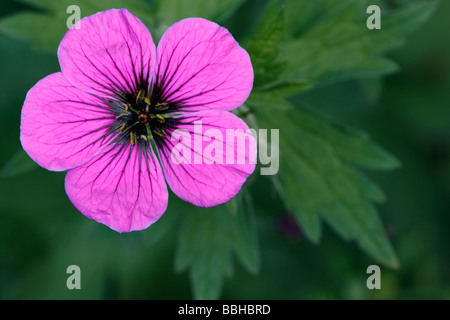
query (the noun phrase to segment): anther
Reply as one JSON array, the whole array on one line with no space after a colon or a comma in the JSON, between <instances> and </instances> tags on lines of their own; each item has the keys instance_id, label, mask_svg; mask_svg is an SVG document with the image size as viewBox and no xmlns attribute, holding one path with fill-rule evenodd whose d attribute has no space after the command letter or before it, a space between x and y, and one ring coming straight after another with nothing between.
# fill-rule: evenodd
<instances>
[{"instance_id":1,"label":"anther","mask_svg":"<svg viewBox=\"0 0 450 320\"><path fill-rule=\"evenodd\" d=\"M165 122L165 118L159 114L156 114L157 119L158 117L158 122L163 123Z\"/></svg>"},{"instance_id":2,"label":"anther","mask_svg":"<svg viewBox=\"0 0 450 320\"><path fill-rule=\"evenodd\" d=\"M127 116L129 114L127 113L123 113L121 114L117 116L116 115L116 120L117 120L121 117L123 116Z\"/></svg>"},{"instance_id":3,"label":"anther","mask_svg":"<svg viewBox=\"0 0 450 320\"><path fill-rule=\"evenodd\" d=\"M163 129L157 127L155 128L154 128L153 132L161 137L163 137L167 135L167 132Z\"/></svg>"},{"instance_id":4,"label":"anther","mask_svg":"<svg viewBox=\"0 0 450 320\"><path fill-rule=\"evenodd\" d=\"M160 111L165 110L167 110L169 107L167 103L158 103L155 105L155 109Z\"/></svg>"},{"instance_id":5,"label":"anther","mask_svg":"<svg viewBox=\"0 0 450 320\"><path fill-rule=\"evenodd\" d=\"M142 97L143 91L142 89L140 90L139 91L136 98L136 103L138 103L140 99L141 95Z\"/></svg>"},{"instance_id":6,"label":"anther","mask_svg":"<svg viewBox=\"0 0 450 320\"><path fill-rule=\"evenodd\" d=\"M156 128L153 130L153 132L161 137L164 137L164 135L161 131L160 129Z\"/></svg>"}]
</instances>

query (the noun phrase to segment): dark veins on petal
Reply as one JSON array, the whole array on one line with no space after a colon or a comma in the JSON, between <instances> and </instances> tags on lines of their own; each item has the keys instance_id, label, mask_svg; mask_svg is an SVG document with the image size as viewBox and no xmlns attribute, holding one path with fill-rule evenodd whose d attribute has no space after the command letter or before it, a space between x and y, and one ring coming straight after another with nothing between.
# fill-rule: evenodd
<instances>
[{"instance_id":1,"label":"dark veins on petal","mask_svg":"<svg viewBox=\"0 0 450 320\"><path fill-rule=\"evenodd\" d=\"M142 46L140 51L141 61L141 69L137 68L130 48L127 43L128 51L132 65L132 84L124 75L125 71L119 69L112 56L108 56L123 79L112 78L98 68L93 61L88 60L102 75L106 81L102 83L90 77L80 69L85 76L102 87L102 97L95 95L97 99L101 100L106 106L97 106L112 114L115 120L109 127L108 133L104 137L118 147L127 145L138 146L142 151L150 147L150 141L153 140L158 148L169 148L167 136L171 134L180 124L193 123L192 118L184 117L173 117L178 114L189 112L189 108L199 106L187 104L189 100L216 89L212 88L207 91L180 98L177 94L185 85L204 70L198 71L177 88L173 88L172 84L183 71L181 65L186 57L182 59L172 72L168 71L171 67L173 52L163 72L157 67L156 77L151 84L149 78L150 70L142 67L146 64L142 60Z\"/></svg>"},{"instance_id":2,"label":"dark veins on petal","mask_svg":"<svg viewBox=\"0 0 450 320\"><path fill-rule=\"evenodd\" d=\"M150 86L147 79L140 76L135 76L137 86L131 90L123 88L118 84L111 81L112 86L109 88L110 94L110 98L98 98L108 105L116 120L110 128L109 133L116 137L114 143L136 145L144 149L150 145L149 143L152 138L155 142L156 146L160 148L168 147L165 137L169 135L176 129L177 125L186 123L187 118L183 117L173 117L179 113L185 113L183 101L170 101L166 94L168 81L164 79L158 79Z\"/></svg>"}]
</instances>

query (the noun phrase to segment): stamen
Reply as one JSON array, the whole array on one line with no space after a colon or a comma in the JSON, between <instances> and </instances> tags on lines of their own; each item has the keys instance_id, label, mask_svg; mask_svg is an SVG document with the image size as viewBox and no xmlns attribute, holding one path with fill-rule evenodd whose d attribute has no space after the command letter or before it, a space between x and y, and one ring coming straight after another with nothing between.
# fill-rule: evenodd
<instances>
[{"instance_id":1,"label":"stamen","mask_svg":"<svg viewBox=\"0 0 450 320\"><path fill-rule=\"evenodd\" d=\"M143 94L143 90L141 89L140 89L137 95L136 99L136 103L138 103L142 94Z\"/></svg>"},{"instance_id":2,"label":"stamen","mask_svg":"<svg viewBox=\"0 0 450 320\"><path fill-rule=\"evenodd\" d=\"M158 122L163 123L165 122L165 118L159 114L156 114L157 119L158 117Z\"/></svg>"},{"instance_id":3,"label":"stamen","mask_svg":"<svg viewBox=\"0 0 450 320\"><path fill-rule=\"evenodd\" d=\"M167 132L163 129L156 127L155 127L153 131L153 132L161 137L163 137L167 135Z\"/></svg>"},{"instance_id":4,"label":"stamen","mask_svg":"<svg viewBox=\"0 0 450 320\"><path fill-rule=\"evenodd\" d=\"M161 111L166 110L169 108L168 104L166 103L157 103L155 106L155 110Z\"/></svg>"},{"instance_id":5,"label":"stamen","mask_svg":"<svg viewBox=\"0 0 450 320\"><path fill-rule=\"evenodd\" d=\"M164 137L164 135L156 130L153 130L153 132L161 137Z\"/></svg>"},{"instance_id":6,"label":"stamen","mask_svg":"<svg viewBox=\"0 0 450 320\"><path fill-rule=\"evenodd\" d=\"M117 116L116 115L116 120L117 120L121 117L123 116L127 116L129 114L127 113L123 113L121 114Z\"/></svg>"},{"instance_id":7,"label":"stamen","mask_svg":"<svg viewBox=\"0 0 450 320\"><path fill-rule=\"evenodd\" d=\"M122 113L115 117L119 121L121 136L125 138L125 141L129 140L131 146L139 145L138 141L152 141L152 138L158 136L163 138L169 134L164 129L165 127L173 127L172 120L166 119L164 112L158 112L161 110L166 110L170 108L170 103L153 101L153 105L149 96L146 96L146 89L139 89L135 96L135 101L132 100L124 101L122 105ZM124 119L119 119L122 117L127 117ZM129 138L126 138L129 133Z\"/></svg>"}]
</instances>

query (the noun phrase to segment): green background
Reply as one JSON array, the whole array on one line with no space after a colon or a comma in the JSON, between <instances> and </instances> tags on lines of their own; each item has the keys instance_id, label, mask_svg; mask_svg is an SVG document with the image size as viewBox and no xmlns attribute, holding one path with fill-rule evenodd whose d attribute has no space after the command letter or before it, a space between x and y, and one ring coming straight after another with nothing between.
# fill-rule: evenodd
<instances>
[{"instance_id":1,"label":"green background","mask_svg":"<svg viewBox=\"0 0 450 320\"><path fill-rule=\"evenodd\" d=\"M288 228L283 224L290 216L282 207L274 188L270 188L270 177L259 177L250 189L254 206L253 220L257 235L259 264L252 272L237 262L229 268L220 298L229 299L450 299L450 291L450 43L448 35L450 28L450 1L442 1L429 20L409 35L404 45L389 52L388 56L400 66L399 70L382 78L352 79L315 87L291 97L291 101L310 104L333 120L364 131L402 163L398 169L387 172L365 172L384 192L387 201L376 206L400 264L397 270L381 264L381 290L367 290L367 267L378 262L358 248L354 242L345 241L326 224L319 243L313 243L294 227ZM55 50L41 50L28 41L0 33L0 138L0 299L189 299L193 297L189 272L175 265L181 217L192 211L192 206L184 203L171 193L168 211L155 225L144 231L121 234L86 218L73 207L64 191L64 173L49 172L31 163L22 156L19 134L21 108L27 91L40 79L60 69ZM261 1L247 1L232 14L220 20L238 40L242 39L261 12ZM81 290L68 290L66 286L66 268L73 264L81 267ZM25 4L11 1L0 3L1 17L31 8ZM48 24L28 27L41 34L52 33ZM156 34L161 34L167 26L160 26Z\"/></svg>"}]
</instances>

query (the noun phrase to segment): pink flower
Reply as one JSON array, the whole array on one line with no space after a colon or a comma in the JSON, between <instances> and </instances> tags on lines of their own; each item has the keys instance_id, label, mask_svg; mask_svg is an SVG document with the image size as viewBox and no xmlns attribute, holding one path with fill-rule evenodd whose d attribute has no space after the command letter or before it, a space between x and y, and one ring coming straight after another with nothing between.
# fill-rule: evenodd
<instances>
[{"instance_id":1,"label":"pink flower","mask_svg":"<svg viewBox=\"0 0 450 320\"><path fill-rule=\"evenodd\" d=\"M54 171L68 170L65 182L66 193L76 208L88 217L102 223L119 232L144 229L159 219L167 208L168 196L166 181L174 193L184 200L201 207L208 207L221 204L233 198L254 169L255 151L248 146L255 143L245 123L229 111L238 107L247 99L253 84L253 71L249 57L226 29L212 22L198 18L185 19L171 26L162 37L157 50L147 27L125 9L111 9L82 19L79 26L68 30L57 49L61 72L51 74L39 81L28 93L22 110L21 129L21 140L23 147L33 160L46 169ZM174 162L171 153L174 146L184 140L171 139L175 130L183 130L195 136L194 122L201 121L201 136L224 146L233 145L234 159L245 159L234 163L188 161ZM237 146L227 137L221 141L204 135L209 128L224 133L228 129L234 129L247 140L246 146ZM191 157L198 155L198 150L193 150ZM208 146L203 143L200 152Z\"/></svg>"}]
</instances>

